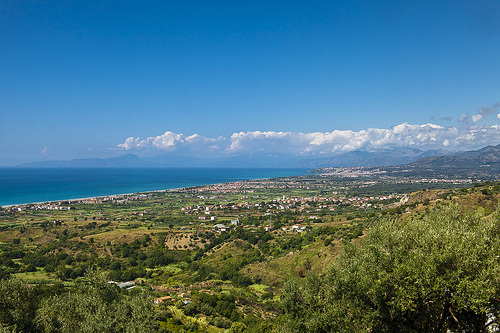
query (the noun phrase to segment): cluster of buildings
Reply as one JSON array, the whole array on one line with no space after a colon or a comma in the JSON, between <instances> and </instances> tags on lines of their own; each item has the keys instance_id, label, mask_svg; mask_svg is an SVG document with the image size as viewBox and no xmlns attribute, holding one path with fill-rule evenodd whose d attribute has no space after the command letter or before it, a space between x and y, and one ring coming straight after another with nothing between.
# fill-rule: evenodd
<instances>
[{"instance_id":1,"label":"cluster of buildings","mask_svg":"<svg viewBox=\"0 0 500 333\"><path fill-rule=\"evenodd\" d=\"M251 180L239 181L217 184L196 187L183 189L180 191L194 191L200 193L233 193L237 192L242 193L253 193L259 189L288 189L292 188L299 189L308 189L329 188L330 184L318 182L302 182L299 178L295 179L289 178L281 178L275 180L271 179L267 180Z\"/></svg>"},{"instance_id":2,"label":"cluster of buildings","mask_svg":"<svg viewBox=\"0 0 500 333\"><path fill-rule=\"evenodd\" d=\"M30 209L33 210L69 210L72 208L69 206L63 205L60 203L42 203L38 204L21 205L11 206L10 209L12 210L21 212L22 211L26 211Z\"/></svg>"},{"instance_id":3,"label":"cluster of buildings","mask_svg":"<svg viewBox=\"0 0 500 333\"><path fill-rule=\"evenodd\" d=\"M272 200L267 202L255 203L243 202L228 204L224 204L209 206L190 206L182 207L180 210L186 214L194 215L198 215L199 220L209 220L214 221L218 218L214 215L216 211L244 212L249 212L253 210L260 210L265 209L265 213L270 213L278 211L307 212L305 213L328 211L334 211L340 205L348 205L362 209L373 208L380 207L384 201L395 199L400 200L406 196L403 194L391 194L393 195L382 196L362 197L358 196L348 197L343 196L329 197L318 196L310 197L303 197L281 198Z\"/></svg>"},{"instance_id":4,"label":"cluster of buildings","mask_svg":"<svg viewBox=\"0 0 500 333\"><path fill-rule=\"evenodd\" d=\"M116 203L126 203L132 201L150 198L153 194L141 194L137 195L118 195L98 197L92 197L88 198L76 199L54 202L36 203L21 205L14 205L10 206L11 210L19 211L34 210L71 210L71 205L78 204L97 204L109 202Z\"/></svg>"},{"instance_id":5,"label":"cluster of buildings","mask_svg":"<svg viewBox=\"0 0 500 333\"><path fill-rule=\"evenodd\" d=\"M229 223L227 217L234 216L236 212L239 216L271 216L271 220L273 214L290 212L300 214L298 219L293 219L288 221L290 224L281 228L282 231L300 233L305 231L304 219L320 221L325 213L336 211L340 205L355 207L361 209L389 207L389 203L397 202L402 203L409 198L404 194L390 194L392 195L364 196L356 196L348 197L340 195L336 196L330 196L293 197L287 198L285 196L271 200L263 201L259 203L245 201L207 206L198 205L181 207L181 211L185 214L197 216L203 227L208 221L218 223L210 227L212 232L222 233L232 230L240 223L238 219L234 219ZM273 227L267 226L265 231L274 231ZM245 196L240 200L252 200ZM333 192L333 195L339 194L337 192ZM190 222L189 224L196 224L196 222ZM219 220L223 222L216 222Z\"/></svg>"}]
</instances>

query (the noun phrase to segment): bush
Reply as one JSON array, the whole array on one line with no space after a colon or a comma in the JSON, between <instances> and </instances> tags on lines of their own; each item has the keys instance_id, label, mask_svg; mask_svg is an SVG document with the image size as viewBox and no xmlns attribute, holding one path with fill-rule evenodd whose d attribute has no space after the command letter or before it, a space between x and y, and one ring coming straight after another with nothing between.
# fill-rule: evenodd
<instances>
[{"instance_id":1,"label":"bush","mask_svg":"<svg viewBox=\"0 0 500 333\"><path fill-rule=\"evenodd\" d=\"M236 322L232 324L230 328L227 332L230 333L241 333L245 331L247 327L246 325L240 322Z\"/></svg>"},{"instance_id":2,"label":"bush","mask_svg":"<svg viewBox=\"0 0 500 333\"><path fill-rule=\"evenodd\" d=\"M214 325L219 328L223 328L228 329L230 328L232 324L231 321L225 319L220 317L216 317L214 320Z\"/></svg>"},{"instance_id":3,"label":"bush","mask_svg":"<svg viewBox=\"0 0 500 333\"><path fill-rule=\"evenodd\" d=\"M194 303L189 303L185 305L183 309L184 313L189 316L193 316L200 312L199 311Z\"/></svg>"},{"instance_id":4,"label":"bush","mask_svg":"<svg viewBox=\"0 0 500 333\"><path fill-rule=\"evenodd\" d=\"M216 313L214 308L211 306L207 304L202 304L200 308L200 312L207 316L211 316L215 314Z\"/></svg>"}]
</instances>

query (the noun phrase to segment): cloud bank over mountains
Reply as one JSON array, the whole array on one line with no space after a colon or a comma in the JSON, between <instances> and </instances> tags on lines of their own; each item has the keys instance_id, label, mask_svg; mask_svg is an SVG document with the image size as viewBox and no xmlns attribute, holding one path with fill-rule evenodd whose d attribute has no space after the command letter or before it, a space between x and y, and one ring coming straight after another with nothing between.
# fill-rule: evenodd
<instances>
[{"instance_id":1,"label":"cloud bank over mountains","mask_svg":"<svg viewBox=\"0 0 500 333\"><path fill-rule=\"evenodd\" d=\"M421 149L440 149L461 150L472 149L500 143L500 125L481 126L474 124L474 119L482 113L478 113L470 118L473 123L460 127L445 127L434 124L415 125L404 123L395 126L389 129L371 128L359 131L345 130L335 130L331 132L317 132L309 133L293 132L253 131L233 133L229 138L220 137L216 138L205 137L198 134L188 135L168 131L161 135L150 137L144 139L129 137L117 147L122 150L139 152L144 151L171 152L196 155L227 156L238 154L275 153L303 156L326 156L353 151L379 151L401 147L409 147Z\"/></svg>"},{"instance_id":2,"label":"cloud bank over mountains","mask_svg":"<svg viewBox=\"0 0 500 333\"><path fill-rule=\"evenodd\" d=\"M144 150L153 150L169 152L182 150L183 151L196 151L219 150L225 145L226 139L222 137L216 138L218 139L204 137L197 134L187 136L169 131L155 137L149 137L143 141L139 138L129 137L122 143L118 145L118 149L139 151Z\"/></svg>"},{"instance_id":3,"label":"cloud bank over mountains","mask_svg":"<svg viewBox=\"0 0 500 333\"><path fill-rule=\"evenodd\" d=\"M310 133L294 132L259 131L235 132L228 138L222 136L215 138L206 137L198 134L188 135L167 131L161 135L149 137L145 139L130 137L118 145L118 149L127 151L168 152L204 157L220 157L249 154L275 154L299 156L325 157L355 151L377 152L403 147L415 148L423 150L469 150L500 143L500 125L481 125L479 122L486 117L499 111L500 103L496 103L491 106L486 105L478 109L474 115L463 114L457 119L460 126L445 126L429 123L421 125L410 124L406 122L395 126L389 129L373 128L358 131L346 130L335 130L331 132L314 132ZM441 119L452 120L451 116ZM500 121L500 112L496 118Z\"/></svg>"}]
</instances>

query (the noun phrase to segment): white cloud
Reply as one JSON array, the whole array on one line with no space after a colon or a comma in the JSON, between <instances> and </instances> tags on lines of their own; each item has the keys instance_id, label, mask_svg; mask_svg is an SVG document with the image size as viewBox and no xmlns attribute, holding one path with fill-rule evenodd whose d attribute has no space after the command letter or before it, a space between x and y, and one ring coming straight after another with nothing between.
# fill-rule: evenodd
<instances>
[{"instance_id":1,"label":"white cloud","mask_svg":"<svg viewBox=\"0 0 500 333\"><path fill-rule=\"evenodd\" d=\"M170 152L174 151L197 150L202 149L215 150L220 149L220 144L226 140L222 137L216 139L203 137L197 134L187 136L169 131L166 131L164 134L142 140L139 138L129 137L122 143L118 145L118 148L125 150L146 150L165 151Z\"/></svg>"},{"instance_id":2,"label":"white cloud","mask_svg":"<svg viewBox=\"0 0 500 333\"><path fill-rule=\"evenodd\" d=\"M183 134L178 134L168 131L163 134L159 136L152 138L148 138L148 140L152 142L152 146L153 146L161 150L175 150L178 146L183 144L185 142L185 138Z\"/></svg>"},{"instance_id":3,"label":"white cloud","mask_svg":"<svg viewBox=\"0 0 500 333\"><path fill-rule=\"evenodd\" d=\"M124 143L119 144L118 147L125 150L131 150L139 147L139 138L130 137L126 139Z\"/></svg>"},{"instance_id":4,"label":"white cloud","mask_svg":"<svg viewBox=\"0 0 500 333\"><path fill-rule=\"evenodd\" d=\"M345 130L335 130L331 132L314 132L310 133L294 132L255 131L233 133L228 140L223 137L209 138L196 134L188 136L168 131L161 135L144 139L130 137L117 146L124 150L149 150L171 152L188 152L194 154L210 154L214 157L224 155L254 153L306 155L333 155L338 153L359 150L374 151L400 147L412 147L422 149L439 149L444 147L451 149L463 149L476 148L488 145L500 143L500 126L486 126L468 125L460 127L445 127L431 123L420 125L402 123L389 129L371 128L359 131Z\"/></svg>"},{"instance_id":5,"label":"white cloud","mask_svg":"<svg viewBox=\"0 0 500 333\"><path fill-rule=\"evenodd\" d=\"M253 152L271 151L286 152L292 152L296 150L296 147L301 147L307 144L307 139L303 133L285 132L279 132L267 131L265 132L257 131L251 132L241 132L232 134L230 140L230 145L226 150L231 152L240 151L247 151L249 150Z\"/></svg>"},{"instance_id":6,"label":"white cloud","mask_svg":"<svg viewBox=\"0 0 500 333\"><path fill-rule=\"evenodd\" d=\"M441 126L432 124L418 125L411 125L406 122L389 129L371 128L357 132L349 130L339 130L323 133L319 132L309 133L277 132L244 132L236 133L231 136L231 145L227 150L234 151L243 151L247 150L260 151L269 151L274 148L280 148L280 152L292 152L297 154L314 153L332 153L357 150L373 150L389 148L397 146L418 146L433 145L443 137L452 134L457 131L453 128L445 128Z\"/></svg>"},{"instance_id":7,"label":"white cloud","mask_svg":"<svg viewBox=\"0 0 500 333\"><path fill-rule=\"evenodd\" d=\"M473 123L476 123L484 117L483 115L479 114L471 116L471 119Z\"/></svg>"},{"instance_id":8,"label":"white cloud","mask_svg":"<svg viewBox=\"0 0 500 333\"><path fill-rule=\"evenodd\" d=\"M50 152L50 148L48 147L44 147L42 151L41 152L42 155L48 155Z\"/></svg>"}]
</instances>

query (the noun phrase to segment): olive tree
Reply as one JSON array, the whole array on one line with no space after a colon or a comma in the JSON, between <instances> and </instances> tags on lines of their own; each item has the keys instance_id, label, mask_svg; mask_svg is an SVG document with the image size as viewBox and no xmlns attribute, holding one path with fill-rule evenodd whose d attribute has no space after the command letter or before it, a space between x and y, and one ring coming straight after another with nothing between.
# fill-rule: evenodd
<instances>
[{"instance_id":1,"label":"olive tree","mask_svg":"<svg viewBox=\"0 0 500 333\"><path fill-rule=\"evenodd\" d=\"M15 278L9 278L0 280L0 332L33 332L35 329L33 320L36 312L37 304L35 294L32 288L30 288L19 279Z\"/></svg>"},{"instance_id":2,"label":"olive tree","mask_svg":"<svg viewBox=\"0 0 500 333\"><path fill-rule=\"evenodd\" d=\"M151 298L142 293L135 296L128 297L121 295L117 287L113 284L108 284L105 280L103 275L94 271L89 271L84 280L78 284L75 292L48 298L42 302L37 313L37 321L41 329L46 332L154 332L157 327L153 302Z\"/></svg>"},{"instance_id":3,"label":"olive tree","mask_svg":"<svg viewBox=\"0 0 500 333\"><path fill-rule=\"evenodd\" d=\"M308 275L304 285L300 286L298 282L290 280L284 286L282 300L285 313L285 324L281 330L289 332L490 332L499 330L500 289L500 214L498 210L491 216L485 217L482 208L474 212L461 213L459 205L453 204L434 211L423 220L402 221L385 220L372 227L367 236L361 243L346 243L342 253L324 276Z\"/></svg>"}]
</instances>

